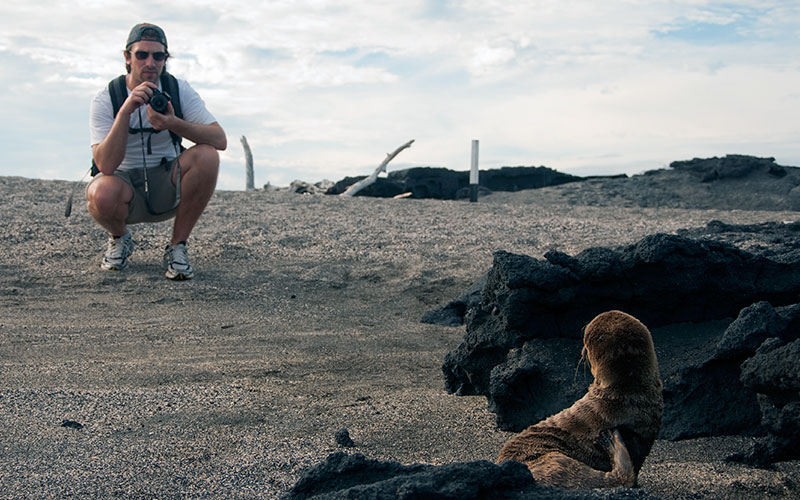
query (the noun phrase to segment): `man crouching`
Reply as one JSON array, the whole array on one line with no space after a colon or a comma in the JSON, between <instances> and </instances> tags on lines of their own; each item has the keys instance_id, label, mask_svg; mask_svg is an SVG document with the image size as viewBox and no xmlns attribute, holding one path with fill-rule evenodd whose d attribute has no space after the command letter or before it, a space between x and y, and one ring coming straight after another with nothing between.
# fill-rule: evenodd
<instances>
[{"instance_id":1,"label":"man crouching","mask_svg":"<svg viewBox=\"0 0 800 500\"><path fill-rule=\"evenodd\" d=\"M144 23L133 26L124 51L127 73L110 82L92 101L90 109L90 132L95 174L87 189L88 210L93 219L109 233L108 245L100 267L106 270L121 270L126 268L134 246L127 224L163 221L174 217L172 237L165 250L163 262L167 279L189 280L195 275L188 257L186 241L214 192L219 168L219 151L227 147L226 133L208 110L197 92L185 81L166 73L166 62L169 57L166 37L162 29L156 25ZM188 149L181 147L181 137L192 141L195 145Z\"/></svg>"}]
</instances>

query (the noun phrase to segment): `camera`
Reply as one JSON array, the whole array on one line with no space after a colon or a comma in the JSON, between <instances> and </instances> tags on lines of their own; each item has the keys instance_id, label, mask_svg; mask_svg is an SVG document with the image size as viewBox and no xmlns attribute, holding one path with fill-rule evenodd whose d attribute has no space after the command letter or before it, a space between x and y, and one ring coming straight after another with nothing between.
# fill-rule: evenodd
<instances>
[{"instance_id":1,"label":"camera","mask_svg":"<svg viewBox=\"0 0 800 500\"><path fill-rule=\"evenodd\" d=\"M167 93L161 91L157 89L153 89L153 94L150 99L149 103L153 110L157 112L163 114L167 112L168 104L171 100L171 96Z\"/></svg>"}]
</instances>

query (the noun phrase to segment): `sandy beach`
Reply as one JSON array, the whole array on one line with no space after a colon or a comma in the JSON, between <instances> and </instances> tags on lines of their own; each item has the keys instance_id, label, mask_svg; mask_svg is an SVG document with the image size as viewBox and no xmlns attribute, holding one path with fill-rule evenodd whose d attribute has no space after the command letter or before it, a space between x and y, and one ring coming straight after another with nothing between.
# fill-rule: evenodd
<instances>
[{"instance_id":1,"label":"sandy beach","mask_svg":"<svg viewBox=\"0 0 800 500\"><path fill-rule=\"evenodd\" d=\"M459 344L465 330L419 323L422 314L459 296L491 266L493 251L502 250L539 257L551 248L573 254L589 247L628 244L649 234L702 226L711 220L738 223L797 220L797 212L582 206L563 202L564 187L488 195L478 202L307 196L283 192L217 191L188 244L197 278L186 283L164 279L160 257L170 235L171 223L131 226L136 248L128 270L109 273L98 268L107 236L88 216L79 187L71 218L64 218L64 203L74 183L0 177L0 203L5 220L0 231L0 499L124 498L129 499L278 499L305 470L339 449L333 436L346 427L357 447L347 450L379 459L436 464L483 459L492 461L510 434L497 429L483 397L460 397L446 393L440 368L444 354ZM800 485L800 462L783 462L768 471L724 462L725 456L747 447L747 438L725 437L657 442L639 477L639 487L663 499L794 498Z\"/></svg>"}]
</instances>

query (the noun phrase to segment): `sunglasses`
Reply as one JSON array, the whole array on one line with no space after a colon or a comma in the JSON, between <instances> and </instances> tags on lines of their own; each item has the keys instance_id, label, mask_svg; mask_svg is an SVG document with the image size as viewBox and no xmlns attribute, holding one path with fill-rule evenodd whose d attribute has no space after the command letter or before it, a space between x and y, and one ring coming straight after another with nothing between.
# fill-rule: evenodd
<instances>
[{"instance_id":1,"label":"sunglasses","mask_svg":"<svg viewBox=\"0 0 800 500\"><path fill-rule=\"evenodd\" d=\"M167 52L158 51L160 52L136 51L134 54L138 60L146 60L151 54L154 60L158 62L164 61L168 56Z\"/></svg>"}]
</instances>

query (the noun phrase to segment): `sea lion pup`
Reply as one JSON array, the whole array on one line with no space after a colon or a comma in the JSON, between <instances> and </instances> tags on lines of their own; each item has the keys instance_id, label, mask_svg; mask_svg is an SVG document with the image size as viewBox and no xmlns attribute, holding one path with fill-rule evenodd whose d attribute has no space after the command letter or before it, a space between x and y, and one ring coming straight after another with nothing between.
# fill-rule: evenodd
<instances>
[{"instance_id":1,"label":"sea lion pup","mask_svg":"<svg viewBox=\"0 0 800 500\"><path fill-rule=\"evenodd\" d=\"M585 327L582 357L589 362L594 380L585 395L570 407L526 429L505 444L498 457L498 463L513 460L525 463L537 482L569 489L585 489L634 485L639 471L660 429L663 406L662 387L652 338L648 329L636 318L620 311L610 311L598 315Z\"/></svg>"}]
</instances>

